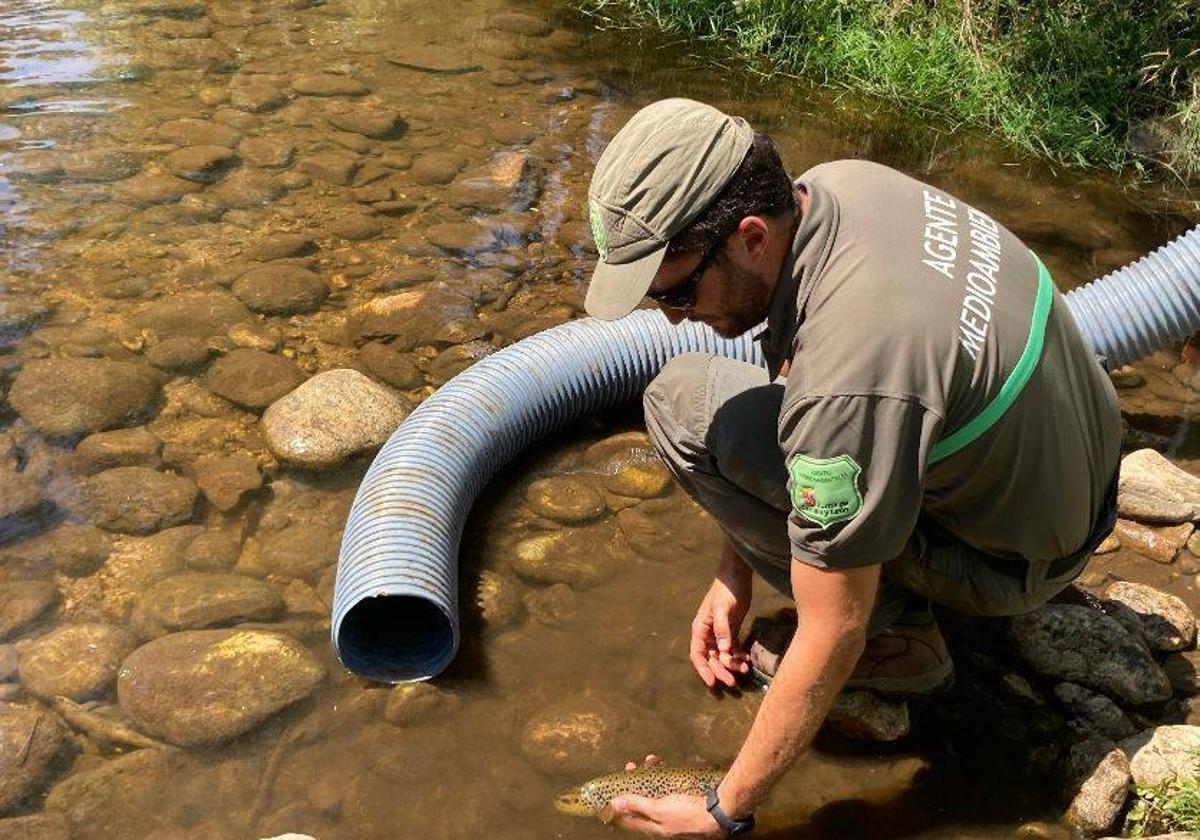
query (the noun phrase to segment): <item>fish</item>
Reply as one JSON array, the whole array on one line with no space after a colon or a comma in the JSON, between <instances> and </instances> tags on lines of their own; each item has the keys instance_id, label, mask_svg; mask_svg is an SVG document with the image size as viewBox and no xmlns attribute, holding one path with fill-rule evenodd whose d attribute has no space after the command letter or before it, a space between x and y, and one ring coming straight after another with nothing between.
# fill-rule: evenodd
<instances>
[{"instance_id":1,"label":"fish","mask_svg":"<svg viewBox=\"0 0 1200 840\"><path fill-rule=\"evenodd\" d=\"M616 772L597 777L564 791L555 800L555 808L563 813L578 816L595 816L607 824L613 818L610 801L618 796L631 795L658 798L674 794L701 795L720 784L726 771L696 767L666 767L659 765L630 771Z\"/></svg>"}]
</instances>

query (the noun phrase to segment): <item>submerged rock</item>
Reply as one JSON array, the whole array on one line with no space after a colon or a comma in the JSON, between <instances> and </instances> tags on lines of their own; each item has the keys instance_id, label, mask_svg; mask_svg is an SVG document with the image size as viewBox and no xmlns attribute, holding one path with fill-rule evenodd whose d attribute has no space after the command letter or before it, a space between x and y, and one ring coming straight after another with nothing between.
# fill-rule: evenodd
<instances>
[{"instance_id":1,"label":"submerged rock","mask_svg":"<svg viewBox=\"0 0 1200 840\"><path fill-rule=\"evenodd\" d=\"M279 617L284 611L283 598L275 588L264 582L241 575L189 572L168 577L151 586L139 599L133 613L133 623L145 639L170 632L221 627L248 621L270 621Z\"/></svg>"},{"instance_id":2,"label":"submerged rock","mask_svg":"<svg viewBox=\"0 0 1200 840\"><path fill-rule=\"evenodd\" d=\"M310 469L327 469L338 465L354 455L377 448L383 444L409 412L411 406L403 396L350 369L339 369L319 373L271 405L264 414L262 422L267 444L275 456L284 463Z\"/></svg>"},{"instance_id":3,"label":"submerged rock","mask_svg":"<svg viewBox=\"0 0 1200 840\"><path fill-rule=\"evenodd\" d=\"M133 636L123 629L103 624L80 624L62 626L31 642L21 651L20 670L21 683L31 693L46 699L61 695L78 702L101 697L111 689L121 662L135 646Z\"/></svg>"},{"instance_id":4,"label":"submerged rock","mask_svg":"<svg viewBox=\"0 0 1200 840\"><path fill-rule=\"evenodd\" d=\"M328 287L319 275L299 266L288 264L269 264L250 271L237 280L232 287L233 293L250 309L256 312L273 315L290 315L310 312L318 308L328 295Z\"/></svg>"},{"instance_id":5,"label":"submerged rock","mask_svg":"<svg viewBox=\"0 0 1200 840\"><path fill-rule=\"evenodd\" d=\"M1165 725L1143 731L1121 742L1120 747L1129 758L1130 769L1134 782L1140 786L1155 786L1176 778L1193 779L1197 774L1197 755L1200 751L1200 727L1184 725Z\"/></svg>"},{"instance_id":6,"label":"submerged rock","mask_svg":"<svg viewBox=\"0 0 1200 840\"><path fill-rule=\"evenodd\" d=\"M172 789L172 778L181 763L181 757L176 750L142 749L82 769L70 775L53 787L46 799L46 812L63 815L71 822L71 840L108 840L122 836L171 837L171 810L164 807L164 791Z\"/></svg>"},{"instance_id":7,"label":"submerged rock","mask_svg":"<svg viewBox=\"0 0 1200 840\"><path fill-rule=\"evenodd\" d=\"M343 113L331 115L328 120L336 128L378 140L393 139L405 130L405 123L396 112L376 107L361 106L352 108Z\"/></svg>"},{"instance_id":8,"label":"submerged rock","mask_svg":"<svg viewBox=\"0 0 1200 840\"><path fill-rule=\"evenodd\" d=\"M533 482L526 490L525 498L530 508L534 513L565 524L578 524L595 520L604 514L607 509L603 496L588 482L573 476L551 476Z\"/></svg>"},{"instance_id":9,"label":"submerged rock","mask_svg":"<svg viewBox=\"0 0 1200 840\"><path fill-rule=\"evenodd\" d=\"M55 761L67 746L67 734L54 718L38 709L0 703L0 813L4 813L43 786L47 780Z\"/></svg>"},{"instance_id":10,"label":"submerged rock","mask_svg":"<svg viewBox=\"0 0 1200 840\"><path fill-rule=\"evenodd\" d=\"M238 348L210 365L205 381L211 391L221 397L248 409L263 409L293 390L305 380L305 376L293 362L281 356L256 350Z\"/></svg>"},{"instance_id":11,"label":"submerged rock","mask_svg":"<svg viewBox=\"0 0 1200 840\"><path fill-rule=\"evenodd\" d=\"M121 706L142 731L181 746L200 746L222 743L249 731L277 712L308 696L325 675L325 670L306 648L287 636L269 632L240 630L197 630L172 634L149 642L130 654L122 666L117 688Z\"/></svg>"},{"instance_id":12,"label":"submerged rock","mask_svg":"<svg viewBox=\"0 0 1200 840\"><path fill-rule=\"evenodd\" d=\"M578 610L578 596L574 590L565 583L555 583L544 588L526 592L522 599L526 610L538 623L550 627L561 627L574 618Z\"/></svg>"},{"instance_id":13,"label":"submerged rock","mask_svg":"<svg viewBox=\"0 0 1200 840\"><path fill-rule=\"evenodd\" d=\"M1010 624L1010 636L1020 657L1038 673L1083 685L1135 706L1169 699L1171 692L1169 680L1138 638L1134 638L1117 620L1089 607L1061 604L1048 604L1031 613L1013 618Z\"/></svg>"},{"instance_id":14,"label":"submerged rock","mask_svg":"<svg viewBox=\"0 0 1200 840\"><path fill-rule=\"evenodd\" d=\"M910 730L908 706L904 701L896 702L888 701L869 691L852 691L839 694L826 719L827 724L836 731L850 739L874 741L893 741L905 736Z\"/></svg>"},{"instance_id":15,"label":"submerged rock","mask_svg":"<svg viewBox=\"0 0 1200 840\"><path fill-rule=\"evenodd\" d=\"M197 484L204 495L214 507L223 512L228 512L237 506L245 495L261 489L263 482L257 460L249 455L204 455L192 463Z\"/></svg>"},{"instance_id":16,"label":"submerged rock","mask_svg":"<svg viewBox=\"0 0 1200 840\"><path fill-rule=\"evenodd\" d=\"M384 710L384 717L388 722L398 726L413 726L431 718L452 714L462 702L458 695L427 682L398 685L391 690Z\"/></svg>"},{"instance_id":17,"label":"submerged rock","mask_svg":"<svg viewBox=\"0 0 1200 840\"><path fill-rule=\"evenodd\" d=\"M483 570L480 574L476 592L476 602L484 624L489 631L500 631L516 625L523 617L525 611L521 595L521 586L511 576L490 570Z\"/></svg>"},{"instance_id":18,"label":"submerged rock","mask_svg":"<svg viewBox=\"0 0 1200 840\"><path fill-rule=\"evenodd\" d=\"M379 342L370 342L361 349L357 358L357 363L367 374L396 389L406 391L421 387L424 383L424 376L412 355L395 350L389 345Z\"/></svg>"},{"instance_id":19,"label":"submerged rock","mask_svg":"<svg viewBox=\"0 0 1200 840\"><path fill-rule=\"evenodd\" d=\"M22 581L0 582L0 642L6 641L17 636L36 622L52 608L59 601L59 593L54 584L46 581L26 580Z\"/></svg>"},{"instance_id":20,"label":"submerged rock","mask_svg":"<svg viewBox=\"0 0 1200 840\"><path fill-rule=\"evenodd\" d=\"M87 471L93 472L114 467L135 466L154 468L160 465L161 440L144 428L132 428L92 434L83 439L76 448L76 456Z\"/></svg>"},{"instance_id":21,"label":"submerged rock","mask_svg":"<svg viewBox=\"0 0 1200 840\"><path fill-rule=\"evenodd\" d=\"M222 335L233 325L250 319L251 315L243 304L226 292L203 292L174 295L148 306L130 320L133 330L150 330L164 338L191 338L204 341L213 336Z\"/></svg>"},{"instance_id":22,"label":"submerged rock","mask_svg":"<svg viewBox=\"0 0 1200 840\"><path fill-rule=\"evenodd\" d=\"M370 87L351 77L326 73L311 73L299 75L293 78L291 83L292 89L301 94L305 95L325 97L334 96L359 96L364 95L370 91Z\"/></svg>"},{"instance_id":23,"label":"submerged rock","mask_svg":"<svg viewBox=\"0 0 1200 840\"><path fill-rule=\"evenodd\" d=\"M468 299L456 293L438 289L434 290L412 290L374 299L348 313L345 327L348 340L352 343L359 344L372 340L386 340L396 351L407 351L420 344L430 344L442 325L451 321L475 317L475 311Z\"/></svg>"},{"instance_id":24,"label":"submerged rock","mask_svg":"<svg viewBox=\"0 0 1200 840\"><path fill-rule=\"evenodd\" d=\"M193 338L180 337L165 339L150 347L145 354L146 360L156 368L167 371L187 371L198 367L207 362L212 352L205 342Z\"/></svg>"},{"instance_id":25,"label":"submerged rock","mask_svg":"<svg viewBox=\"0 0 1200 840\"><path fill-rule=\"evenodd\" d=\"M52 358L31 360L19 372L8 395L8 402L27 423L48 437L70 437L135 423L151 409L159 398L163 375L143 364L87 358Z\"/></svg>"},{"instance_id":26,"label":"submerged rock","mask_svg":"<svg viewBox=\"0 0 1200 840\"><path fill-rule=\"evenodd\" d=\"M54 813L43 813L26 816L0 819L0 840L71 840L71 831L69 822L64 815Z\"/></svg>"},{"instance_id":27,"label":"submerged rock","mask_svg":"<svg viewBox=\"0 0 1200 840\"><path fill-rule=\"evenodd\" d=\"M614 545L617 536L611 528L600 526L566 529L525 538L515 546L509 561L511 567L518 576L529 581L542 584L565 583L573 588L586 589L607 581L615 574L617 567Z\"/></svg>"},{"instance_id":28,"label":"submerged rock","mask_svg":"<svg viewBox=\"0 0 1200 840\"><path fill-rule=\"evenodd\" d=\"M168 154L163 161L166 168L177 176L198 183L215 183L236 164L237 158L233 151L226 146L190 146Z\"/></svg>"},{"instance_id":29,"label":"submerged rock","mask_svg":"<svg viewBox=\"0 0 1200 840\"><path fill-rule=\"evenodd\" d=\"M198 494L197 485L189 479L160 472L144 467L118 467L103 471L80 482L78 509L90 522L105 530L135 534L146 534L186 522L192 518Z\"/></svg>"},{"instance_id":30,"label":"submerged rock","mask_svg":"<svg viewBox=\"0 0 1200 840\"><path fill-rule=\"evenodd\" d=\"M1142 636L1151 648L1161 651L1177 651L1192 647L1196 639L1197 630L1195 617L1192 612L1180 598L1142 584L1121 581L1112 584L1105 593L1106 598L1131 609L1140 619Z\"/></svg>"},{"instance_id":31,"label":"submerged rock","mask_svg":"<svg viewBox=\"0 0 1200 840\"><path fill-rule=\"evenodd\" d=\"M298 521L276 532L267 534L259 540L257 556L250 562L250 569L261 574L272 574L288 578L300 578L314 583L321 574L336 563L340 541L340 534L326 526Z\"/></svg>"},{"instance_id":32,"label":"submerged rock","mask_svg":"<svg viewBox=\"0 0 1200 840\"><path fill-rule=\"evenodd\" d=\"M112 536L93 526L85 526L66 524L54 530L8 546L0 550L0 562L33 570L36 576L47 575L51 569L71 577L79 577L91 574L103 565L112 552Z\"/></svg>"},{"instance_id":33,"label":"submerged rock","mask_svg":"<svg viewBox=\"0 0 1200 840\"><path fill-rule=\"evenodd\" d=\"M1125 456L1121 461L1118 489L1118 511L1123 516L1146 522L1171 524L1192 521L1200 516L1200 479L1179 468L1154 449L1142 449Z\"/></svg>"},{"instance_id":34,"label":"submerged rock","mask_svg":"<svg viewBox=\"0 0 1200 840\"><path fill-rule=\"evenodd\" d=\"M559 777L586 777L604 764L604 755L633 755L646 748L639 740L653 724L647 717L645 709L614 693L586 691L578 695L561 700L534 715L523 728L521 743L522 754L537 770Z\"/></svg>"}]
</instances>

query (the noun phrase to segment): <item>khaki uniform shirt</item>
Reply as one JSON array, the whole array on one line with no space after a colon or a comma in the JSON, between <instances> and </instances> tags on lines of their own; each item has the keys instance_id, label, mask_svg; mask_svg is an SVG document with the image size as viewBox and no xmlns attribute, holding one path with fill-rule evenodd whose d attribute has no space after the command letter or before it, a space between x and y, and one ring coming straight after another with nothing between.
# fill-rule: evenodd
<instances>
[{"instance_id":1,"label":"khaki uniform shirt","mask_svg":"<svg viewBox=\"0 0 1200 840\"><path fill-rule=\"evenodd\" d=\"M1120 415L1114 388L1081 336L1061 296L1055 291L1039 363L1016 401L986 433L958 452L929 464L931 447L974 418L995 398L1027 344L1039 274L1034 256L1017 238L990 217L949 194L883 166L865 161L839 161L812 168L798 179L810 198L772 302L763 343L772 377L791 359L778 427L779 441L788 466L792 504L788 532L796 558L820 567L843 568L882 563L900 554L922 511L972 547L1002 558L1041 560L1062 558L1081 548L1105 502L1119 459Z\"/></svg>"}]
</instances>

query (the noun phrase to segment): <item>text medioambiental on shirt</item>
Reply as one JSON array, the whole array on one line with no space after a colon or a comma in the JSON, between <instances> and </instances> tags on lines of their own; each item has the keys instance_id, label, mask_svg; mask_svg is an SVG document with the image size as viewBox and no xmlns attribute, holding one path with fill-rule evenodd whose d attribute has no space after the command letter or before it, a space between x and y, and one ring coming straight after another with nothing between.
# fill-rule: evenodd
<instances>
[{"instance_id":1,"label":"text medioambiental on shirt","mask_svg":"<svg viewBox=\"0 0 1200 840\"><path fill-rule=\"evenodd\" d=\"M972 359L977 359L985 344L991 322L1002 255L998 224L988 215L935 190L927 189L922 190L924 222L923 242L924 264L950 281L964 283L964 296L957 330L959 343ZM960 242L964 226L968 243L964 266L960 264ZM965 226L961 216L965 211Z\"/></svg>"}]
</instances>

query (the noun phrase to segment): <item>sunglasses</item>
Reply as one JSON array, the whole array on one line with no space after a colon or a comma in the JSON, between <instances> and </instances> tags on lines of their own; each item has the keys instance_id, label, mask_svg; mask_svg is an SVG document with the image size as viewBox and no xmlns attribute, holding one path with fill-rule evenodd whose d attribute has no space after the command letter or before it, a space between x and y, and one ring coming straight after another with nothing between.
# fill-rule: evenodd
<instances>
[{"instance_id":1,"label":"sunglasses","mask_svg":"<svg viewBox=\"0 0 1200 840\"><path fill-rule=\"evenodd\" d=\"M713 263L720 252L723 242L718 241L705 252L701 260L693 271L682 281L665 290L657 292L648 291L645 296L659 304L672 309L683 310L689 310L695 305L696 293L696 288L703 276Z\"/></svg>"}]
</instances>

